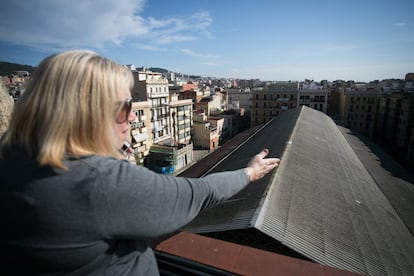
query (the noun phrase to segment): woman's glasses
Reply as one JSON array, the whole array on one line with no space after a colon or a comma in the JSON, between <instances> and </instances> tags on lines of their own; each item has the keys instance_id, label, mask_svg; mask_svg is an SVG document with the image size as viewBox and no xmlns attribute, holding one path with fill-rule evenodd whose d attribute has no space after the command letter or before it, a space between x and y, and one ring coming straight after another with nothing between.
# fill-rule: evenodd
<instances>
[{"instance_id":1,"label":"woman's glasses","mask_svg":"<svg viewBox=\"0 0 414 276\"><path fill-rule=\"evenodd\" d=\"M120 102L120 103L122 106L118 113L116 117L116 122L119 123L123 123L129 120L128 119L128 118L132 109L132 98L129 98L124 101L125 102Z\"/></svg>"}]
</instances>

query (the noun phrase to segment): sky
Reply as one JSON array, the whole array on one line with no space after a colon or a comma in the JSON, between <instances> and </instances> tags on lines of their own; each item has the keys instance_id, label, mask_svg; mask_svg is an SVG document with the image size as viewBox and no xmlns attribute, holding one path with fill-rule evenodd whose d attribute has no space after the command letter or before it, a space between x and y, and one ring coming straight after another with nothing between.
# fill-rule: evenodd
<instances>
[{"instance_id":1,"label":"sky","mask_svg":"<svg viewBox=\"0 0 414 276\"><path fill-rule=\"evenodd\" d=\"M179 0L175 1L149 0L3 0L0 12L0 61L36 66L49 55L71 49L85 49L92 50L121 64L133 64L138 67L159 67L176 72L207 77L270 80L279 81L311 79L317 81L351 80L366 82L391 78L403 79L408 72L414 72L414 0L255 0Z\"/></svg>"}]
</instances>

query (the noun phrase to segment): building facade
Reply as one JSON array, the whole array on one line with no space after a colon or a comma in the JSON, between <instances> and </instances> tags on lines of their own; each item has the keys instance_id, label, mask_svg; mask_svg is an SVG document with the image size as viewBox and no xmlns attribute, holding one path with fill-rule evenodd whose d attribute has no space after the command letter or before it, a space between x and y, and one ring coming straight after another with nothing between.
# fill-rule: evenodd
<instances>
[{"instance_id":1,"label":"building facade","mask_svg":"<svg viewBox=\"0 0 414 276\"><path fill-rule=\"evenodd\" d=\"M135 159L137 164L144 165L144 157L148 155L150 147L153 143L151 132L150 107L151 105L149 101L142 101L140 102L133 102L132 109L136 116L136 121L132 122L130 127L131 131L131 144L134 150Z\"/></svg>"},{"instance_id":2,"label":"building facade","mask_svg":"<svg viewBox=\"0 0 414 276\"><path fill-rule=\"evenodd\" d=\"M141 101L149 101L151 104L150 108L151 128L151 133L153 142L156 143L169 138L170 134L169 125L170 127L169 104L169 87L168 80L163 77L161 73L151 72L144 71L146 72L134 72L135 84L132 93L134 100Z\"/></svg>"},{"instance_id":3,"label":"building facade","mask_svg":"<svg viewBox=\"0 0 414 276\"><path fill-rule=\"evenodd\" d=\"M208 120L207 114L200 112L194 112L193 129L193 137L192 137L194 148L206 150L214 150L218 148L219 144L220 134L220 130L223 127L224 119L217 118L216 120Z\"/></svg>"},{"instance_id":4,"label":"building facade","mask_svg":"<svg viewBox=\"0 0 414 276\"><path fill-rule=\"evenodd\" d=\"M227 88L226 90L228 94L228 103L229 107L237 109L239 108L243 108L246 112L250 112L252 108L252 93L250 89L250 88L243 89L241 88Z\"/></svg>"},{"instance_id":5,"label":"building facade","mask_svg":"<svg viewBox=\"0 0 414 276\"><path fill-rule=\"evenodd\" d=\"M255 126L266 122L283 112L289 109L296 108L297 106L298 86L298 82L280 82L265 88L258 88L252 89L252 103L251 122L251 126Z\"/></svg>"},{"instance_id":6,"label":"building facade","mask_svg":"<svg viewBox=\"0 0 414 276\"><path fill-rule=\"evenodd\" d=\"M343 91L340 95L339 110L338 123L346 127L357 131L371 138L373 134L375 120L377 103L378 97L378 91L374 90L368 91L357 91L349 90L347 91Z\"/></svg>"},{"instance_id":7,"label":"building facade","mask_svg":"<svg viewBox=\"0 0 414 276\"><path fill-rule=\"evenodd\" d=\"M304 105L320 111L326 114L328 106L328 89L327 85L319 84L313 82L303 82L299 84L298 93L298 98L297 105L298 107Z\"/></svg>"},{"instance_id":8,"label":"building facade","mask_svg":"<svg viewBox=\"0 0 414 276\"><path fill-rule=\"evenodd\" d=\"M402 162L409 164L414 168L414 140L413 136L414 132L414 95L410 93L388 93L380 96L378 104L373 140Z\"/></svg>"},{"instance_id":9,"label":"building facade","mask_svg":"<svg viewBox=\"0 0 414 276\"><path fill-rule=\"evenodd\" d=\"M215 92L215 93L208 96L203 97L200 101L196 103L196 111L201 112L209 116L215 115L219 114L226 109L226 100L224 96L221 92Z\"/></svg>"},{"instance_id":10,"label":"building facade","mask_svg":"<svg viewBox=\"0 0 414 276\"><path fill-rule=\"evenodd\" d=\"M171 100L169 104L170 110L170 121L171 137L176 143L181 144L187 144L191 143L191 130L193 126L193 103L191 99L182 100L178 100L178 95L171 95Z\"/></svg>"}]
</instances>

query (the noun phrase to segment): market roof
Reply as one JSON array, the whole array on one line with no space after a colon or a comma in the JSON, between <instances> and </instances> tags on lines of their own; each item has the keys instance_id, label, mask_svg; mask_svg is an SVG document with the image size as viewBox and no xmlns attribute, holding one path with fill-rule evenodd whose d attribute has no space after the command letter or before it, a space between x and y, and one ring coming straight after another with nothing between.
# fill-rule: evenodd
<instances>
[{"instance_id":1,"label":"market roof","mask_svg":"<svg viewBox=\"0 0 414 276\"><path fill-rule=\"evenodd\" d=\"M283 113L258 130L243 143L236 147L207 173L243 168L251 157L265 147L270 149L270 156L280 156L282 160L279 168L256 183L252 184L229 200L218 206L205 212L183 230L195 233L206 233L232 230L255 229L318 263L350 271L371 275L412 275L414 270L414 237L408 226L413 226L414 186L406 180L399 180L399 185L393 185L399 177L394 175L391 184L381 178L385 168L378 169L370 158L360 158L346 138L350 139L350 134L344 134L326 114L306 107L301 107ZM388 162L385 158L380 164ZM398 200L405 202L398 205Z\"/></svg>"}]
</instances>

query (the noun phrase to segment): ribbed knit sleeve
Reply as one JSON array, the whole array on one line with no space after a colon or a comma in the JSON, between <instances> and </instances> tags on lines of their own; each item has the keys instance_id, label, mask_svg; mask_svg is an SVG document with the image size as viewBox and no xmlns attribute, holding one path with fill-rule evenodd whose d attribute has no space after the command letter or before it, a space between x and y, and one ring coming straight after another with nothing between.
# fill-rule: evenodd
<instances>
[{"instance_id":1,"label":"ribbed knit sleeve","mask_svg":"<svg viewBox=\"0 0 414 276\"><path fill-rule=\"evenodd\" d=\"M236 194L248 184L248 176L243 169L212 174L202 178L187 178L168 176L155 173L143 167L137 166L124 161L102 158L95 164L100 176L94 185L90 203L94 210L97 225L105 238L128 238L153 239L178 230L196 217L202 210L214 206Z\"/></svg>"}]
</instances>

